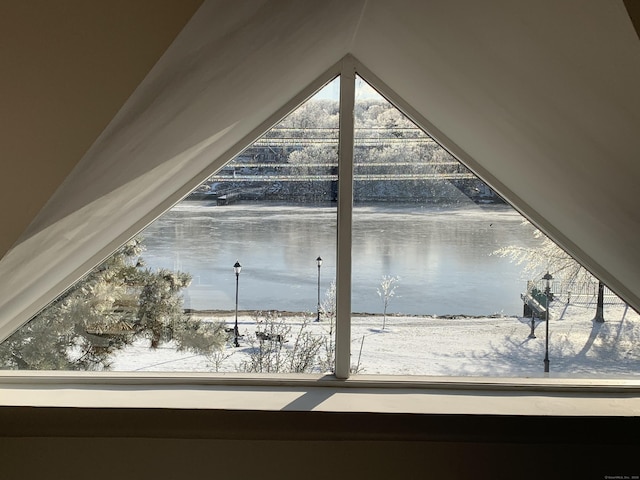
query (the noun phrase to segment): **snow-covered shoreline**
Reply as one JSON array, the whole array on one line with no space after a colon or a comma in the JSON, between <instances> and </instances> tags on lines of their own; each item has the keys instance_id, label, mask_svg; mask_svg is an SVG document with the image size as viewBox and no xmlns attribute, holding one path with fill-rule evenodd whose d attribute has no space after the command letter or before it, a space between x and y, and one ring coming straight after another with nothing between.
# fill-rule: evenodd
<instances>
[{"instance_id":1,"label":"snow-covered shoreline","mask_svg":"<svg viewBox=\"0 0 640 480\"><path fill-rule=\"evenodd\" d=\"M388 315L384 331L380 314L354 314L352 319L351 366L358 366L358 373L376 374L517 377L542 377L545 340L545 322L535 319L535 338L530 338L531 323L529 318L496 315L479 317L457 315L433 316ZM568 305L555 302L551 306L549 333L550 376L565 377L602 377L637 376L640 372L640 315L623 305L605 307L605 323L594 322L595 305ZM240 311L238 316L241 346L235 349L230 341L214 360L187 351L177 352L171 345L155 350L149 349L148 342L140 341L116 354L111 369L117 371L218 372L237 372L251 347L249 339L257 329L255 312ZM279 312L279 320L291 328L292 335L304 322L306 330L316 336L327 336L330 329L329 322L313 322L314 313L302 314L295 312ZM199 312L198 317L233 325L235 311ZM282 348L292 348L288 342Z\"/></svg>"}]
</instances>

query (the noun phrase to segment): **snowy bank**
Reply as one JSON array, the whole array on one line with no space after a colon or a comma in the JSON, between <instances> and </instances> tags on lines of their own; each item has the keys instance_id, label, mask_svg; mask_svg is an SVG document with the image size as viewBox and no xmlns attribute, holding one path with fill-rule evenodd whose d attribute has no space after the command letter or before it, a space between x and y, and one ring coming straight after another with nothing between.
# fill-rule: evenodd
<instances>
[{"instance_id":1,"label":"snowy bank","mask_svg":"<svg viewBox=\"0 0 640 480\"><path fill-rule=\"evenodd\" d=\"M512 316L470 317L446 316L442 317L389 315L382 330L382 316L358 314L352 320L351 365L360 373L375 374L519 377L542 377L545 346L545 322L535 318L535 338L530 338L532 319ZM605 323L594 322L595 305L567 305L553 302L549 330L550 377L602 377L637 376L640 372L640 316L625 305L605 307ZM116 354L111 369L117 371L218 372L240 372L251 351L259 345L254 333L263 328L264 317L257 317L256 312L239 312L240 347L234 349L232 338L222 351L210 357L177 351L170 344L152 351L146 341L140 341ZM285 350L293 348L294 338L302 326L311 335L328 341L331 327L328 321L313 322L314 313L279 312L279 320L290 330L280 347ZM234 319L233 312L200 313L208 321L221 321L232 327Z\"/></svg>"}]
</instances>

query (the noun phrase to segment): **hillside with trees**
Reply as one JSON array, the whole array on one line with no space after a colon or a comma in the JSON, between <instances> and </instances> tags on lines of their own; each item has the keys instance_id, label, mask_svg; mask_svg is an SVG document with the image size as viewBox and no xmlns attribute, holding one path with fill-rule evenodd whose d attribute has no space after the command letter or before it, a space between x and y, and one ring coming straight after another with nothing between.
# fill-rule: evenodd
<instances>
[{"instance_id":1,"label":"hillside with trees","mask_svg":"<svg viewBox=\"0 0 640 480\"><path fill-rule=\"evenodd\" d=\"M358 100L355 109L354 181L354 201L364 201L456 203L470 199L477 203L502 202L502 199L468 169L388 102L382 99ZM191 199L212 198L212 194L234 190L244 192L244 198L255 200L310 201L336 200L337 191L338 137L339 107L336 101L312 99L302 105L271 129L261 138L208 180Z\"/></svg>"}]
</instances>

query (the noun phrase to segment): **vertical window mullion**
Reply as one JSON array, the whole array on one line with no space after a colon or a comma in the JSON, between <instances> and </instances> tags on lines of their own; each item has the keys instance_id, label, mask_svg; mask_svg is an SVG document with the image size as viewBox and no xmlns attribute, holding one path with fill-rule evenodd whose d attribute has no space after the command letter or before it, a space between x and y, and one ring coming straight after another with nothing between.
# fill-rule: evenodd
<instances>
[{"instance_id":1,"label":"vertical window mullion","mask_svg":"<svg viewBox=\"0 0 640 480\"><path fill-rule=\"evenodd\" d=\"M336 331L335 374L337 378L345 379L349 377L350 365L351 319L351 259L353 184L354 119L355 87L355 65L352 57L348 56L343 60L340 84L339 146L338 185L338 212L336 266Z\"/></svg>"}]
</instances>

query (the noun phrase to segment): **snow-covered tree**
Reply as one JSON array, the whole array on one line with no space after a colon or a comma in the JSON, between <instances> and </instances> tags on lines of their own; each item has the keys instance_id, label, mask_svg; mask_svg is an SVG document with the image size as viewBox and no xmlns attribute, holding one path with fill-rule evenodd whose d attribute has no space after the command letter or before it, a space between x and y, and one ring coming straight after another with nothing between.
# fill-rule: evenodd
<instances>
[{"instance_id":1,"label":"snow-covered tree","mask_svg":"<svg viewBox=\"0 0 640 480\"><path fill-rule=\"evenodd\" d=\"M384 330L386 325L387 310L390 302L391 298L395 296L395 291L398 285L400 278L397 276L391 276L383 275L379 288L377 288L377 292L378 296L382 299L383 305L383 321L382 330Z\"/></svg>"},{"instance_id":2,"label":"snow-covered tree","mask_svg":"<svg viewBox=\"0 0 640 480\"><path fill-rule=\"evenodd\" d=\"M551 273L555 281L559 283L562 291L569 291L576 285L597 287L597 307L595 321L604 322L603 304L604 290L604 285L585 268L559 246L540 231L536 229L534 233L535 238L542 239L538 247L528 247L510 246L504 247L494 252L498 256L510 258L515 264L524 266L524 271L532 278L541 278L547 272Z\"/></svg>"},{"instance_id":3,"label":"snow-covered tree","mask_svg":"<svg viewBox=\"0 0 640 480\"><path fill-rule=\"evenodd\" d=\"M289 154L288 161L292 166L291 173L298 175L307 175L320 177L326 173L327 165L337 164L337 146L330 144L322 144L318 145L310 145L300 150L294 151Z\"/></svg>"},{"instance_id":4,"label":"snow-covered tree","mask_svg":"<svg viewBox=\"0 0 640 480\"><path fill-rule=\"evenodd\" d=\"M278 129L296 129L299 135L303 135L307 136L311 133L304 130L323 128L337 128L339 123L339 101L325 99L321 100L313 99L304 103L277 124L275 128L268 135L278 132Z\"/></svg>"},{"instance_id":5,"label":"snow-covered tree","mask_svg":"<svg viewBox=\"0 0 640 480\"><path fill-rule=\"evenodd\" d=\"M153 271L144 267L140 254L143 248L140 240L132 240L120 249L21 328L0 344L0 368L44 370L103 370L109 368L112 355L137 338L149 338L151 348L156 348L163 342L173 340L178 349L185 349L200 353L207 353L219 348L224 344L223 326L191 319L183 313L181 291L190 283L190 275L166 270Z\"/></svg>"},{"instance_id":6,"label":"snow-covered tree","mask_svg":"<svg viewBox=\"0 0 640 480\"><path fill-rule=\"evenodd\" d=\"M336 313L336 285L333 280L326 292L321 305L321 309L323 313L323 318L328 321L328 331L323 340L324 342L320 358L320 370L324 372L335 372L335 335Z\"/></svg>"}]
</instances>

